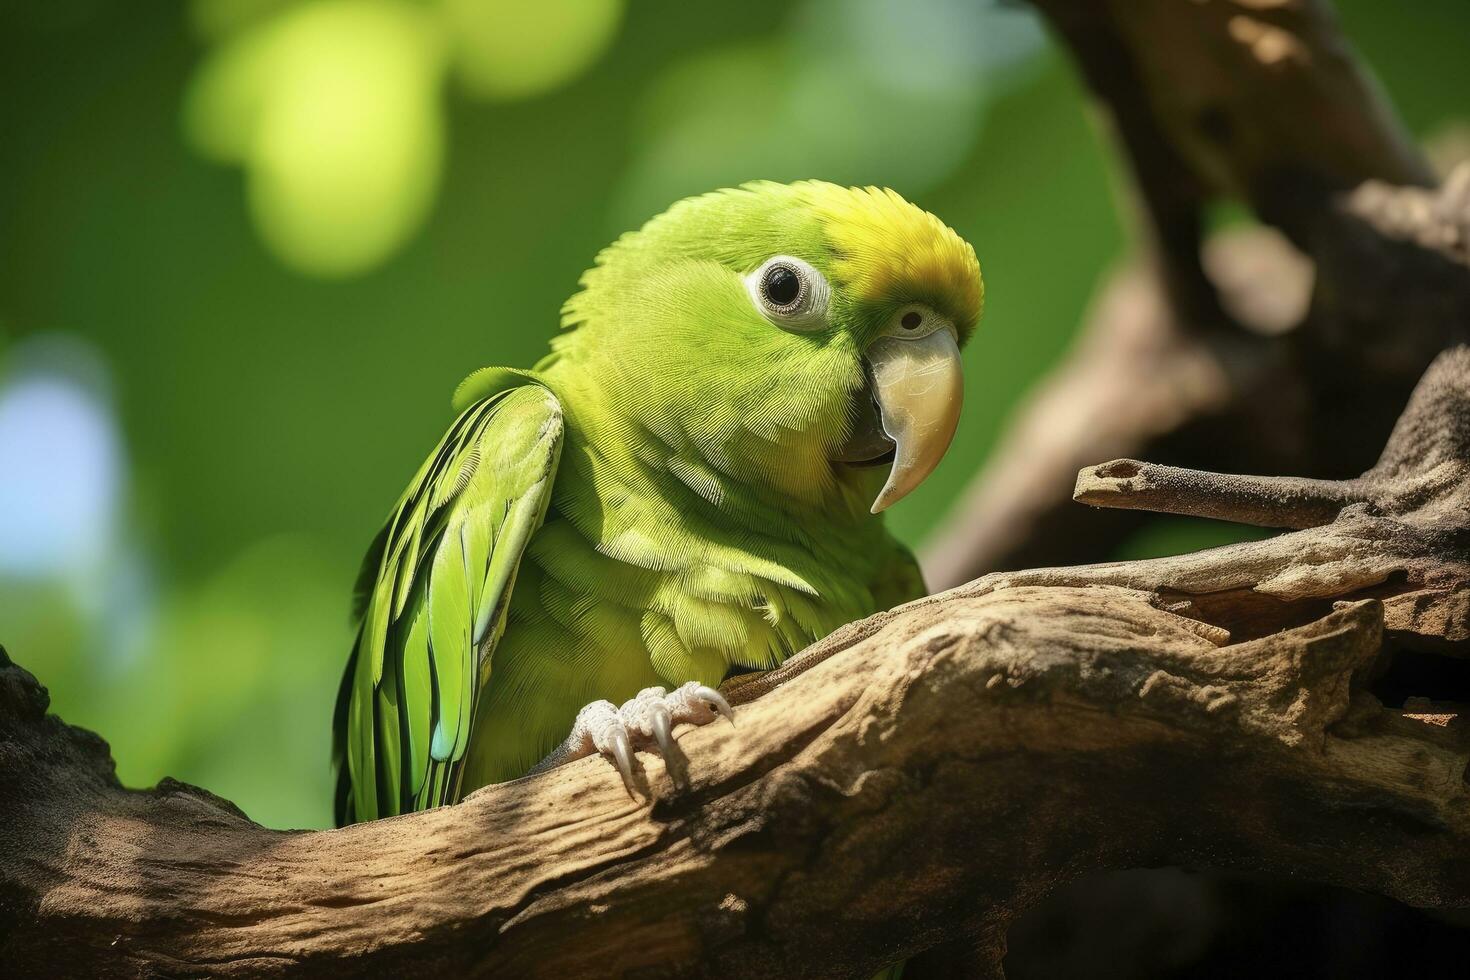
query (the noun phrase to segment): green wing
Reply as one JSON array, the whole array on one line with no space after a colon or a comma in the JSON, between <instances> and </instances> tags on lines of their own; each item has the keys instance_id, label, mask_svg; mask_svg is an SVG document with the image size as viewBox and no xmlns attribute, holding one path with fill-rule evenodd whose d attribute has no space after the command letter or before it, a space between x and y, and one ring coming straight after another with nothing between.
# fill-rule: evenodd
<instances>
[{"instance_id":1,"label":"green wing","mask_svg":"<svg viewBox=\"0 0 1470 980\"><path fill-rule=\"evenodd\" d=\"M492 392L466 407L409 486L367 555L357 588L358 637L339 694L335 724L335 755L338 768L337 819L342 824L454 802L478 694L490 675L493 650L502 633L516 572L530 537L544 520L562 443L562 412L554 393L541 385L507 377L516 387Z\"/></svg>"}]
</instances>

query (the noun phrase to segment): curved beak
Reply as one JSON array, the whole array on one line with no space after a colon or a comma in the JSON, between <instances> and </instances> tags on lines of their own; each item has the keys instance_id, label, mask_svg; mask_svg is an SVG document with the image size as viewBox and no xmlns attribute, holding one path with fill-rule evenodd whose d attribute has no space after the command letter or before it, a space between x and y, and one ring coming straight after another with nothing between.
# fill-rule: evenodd
<instances>
[{"instance_id":1,"label":"curved beak","mask_svg":"<svg viewBox=\"0 0 1470 980\"><path fill-rule=\"evenodd\" d=\"M958 424L964 394L960 354L953 332L945 327L917 339L882 337L872 343L866 356L882 428L894 445L894 456L888 479L870 509L876 515L907 495L933 471L949 447Z\"/></svg>"}]
</instances>

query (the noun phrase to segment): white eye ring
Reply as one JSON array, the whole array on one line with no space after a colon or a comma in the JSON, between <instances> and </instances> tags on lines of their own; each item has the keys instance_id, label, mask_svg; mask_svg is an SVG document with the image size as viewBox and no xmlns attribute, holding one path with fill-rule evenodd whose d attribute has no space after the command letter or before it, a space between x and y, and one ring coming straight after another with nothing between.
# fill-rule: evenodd
<instances>
[{"instance_id":1,"label":"white eye ring","mask_svg":"<svg viewBox=\"0 0 1470 980\"><path fill-rule=\"evenodd\" d=\"M910 303L900 308L892 315L882 333L885 336L911 340L921 339L941 329L947 329L953 334L957 334L949 319L938 314L929 306L919 303Z\"/></svg>"},{"instance_id":2,"label":"white eye ring","mask_svg":"<svg viewBox=\"0 0 1470 980\"><path fill-rule=\"evenodd\" d=\"M824 276L807 262L791 256L779 255L767 260L745 278L746 287L757 310L771 322L785 329L814 330L825 327L830 293L830 288Z\"/></svg>"}]
</instances>

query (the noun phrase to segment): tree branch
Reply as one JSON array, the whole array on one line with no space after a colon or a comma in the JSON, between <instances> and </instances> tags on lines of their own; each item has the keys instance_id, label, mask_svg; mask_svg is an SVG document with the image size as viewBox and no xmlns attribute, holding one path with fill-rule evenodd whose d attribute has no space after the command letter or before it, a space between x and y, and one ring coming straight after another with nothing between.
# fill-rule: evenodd
<instances>
[{"instance_id":1,"label":"tree branch","mask_svg":"<svg viewBox=\"0 0 1470 980\"><path fill-rule=\"evenodd\" d=\"M1440 350L1470 340L1470 164L1440 186L1342 35L1327 0L1033 0L1065 43L1128 154L1140 203L1140 254L1103 286L1071 356L1021 409L1009 432L923 557L927 580L943 589L996 569L1096 560L1108 554L1142 523L1138 514L1083 515L1066 493L1077 470L1101 457L1149 459L1181 466L1336 478L1368 466L1417 378ZM1227 231L1201 244L1204 208L1224 197L1240 200L1276 230Z\"/></svg>"},{"instance_id":2,"label":"tree branch","mask_svg":"<svg viewBox=\"0 0 1470 980\"><path fill-rule=\"evenodd\" d=\"M1354 482L1210 473L1123 459L1084 469L1078 476L1073 499L1084 504L1211 518L1268 527L1301 529L1328 523L1348 504L1363 499Z\"/></svg>"},{"instance_id":3,"label":"tree branch","mask_svg":"<svg viewBox=\"0 0 1470 980\"><path fill-rule=\"evenodd\" d=\"M1370 684L1404 646L1470 654L1470 349L1445 354L1426 377L1377 466L1358 481L1370 499L1350 501L1330 523L1263 541L1171 559L995 575L846 627L768 675L733 689L739 724L684 731L680 744L692 761L687 788L675 791L657 757L644 756L652 801L631 800L615 773L597 758L479 791L455 806L324 832L266 831L220 798L171 781L147 792L120 788L103 742L48 715L45 691L8 659L0 668L0 952L12 975L279 975L302 966L321 976L466 973L558 977L652 971L662 976L857 976L951 940L964 939L969 972L997 974L1007 923L1057 884L1093 870L1161 865L1257 870L1368 889L1426 907L1470 905L1470 738L1449 690L1402 709L1378 702ZM1211 482L1196 474L1174 482L1191 508ZM1168 486L1145 491L1168 505Z\"/></svg>"}]
</instances>

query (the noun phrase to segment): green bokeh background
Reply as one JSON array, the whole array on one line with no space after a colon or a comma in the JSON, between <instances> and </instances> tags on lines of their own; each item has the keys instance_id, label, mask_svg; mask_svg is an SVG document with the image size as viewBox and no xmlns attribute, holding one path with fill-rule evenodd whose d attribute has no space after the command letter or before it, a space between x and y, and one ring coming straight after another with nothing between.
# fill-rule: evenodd
<instances>
[{"instance_id":1,"label":"green bokeh background","mask_svg":"<svg viewBox=\"0 0 1470 980\"><path fill-rule=\"evenodd\" d=\"M201 82L229 46L285 23L312 3L218 0L193 5L57 0L0 11L0 387L0 398L38 373L63 378L115 422L121 465L107 538L85 562L38 570L4 563L25 527L0 519L0 643L51 687L55 711L108 737L125 783L148 786L165 774L208 786L272 827L329 823L328 717L348 639L347 599L359 555L391 502L449 420L448 394L476 366L533 362L556 327L558 309L599 247L681 195L747 179L812 177L891 185L948 221L976 245L987 279L987 318L966 355L968 395L958 442L944 466L891 516L898 534L918 544L983 459L1019 396L1063 353L1097 282L1124 247L1113 194L1118 175L1067 62L1020 9L958 0L926 0L922 29L894 28L876 0L722 4L651 2L591 4L613 27L588 27L571 69L538 63L535 43L499 48L501 27L475 41L476 24L496 3L336 0L330 15L432 18L432 52L405 117L367 114L422 169L396 193L369 153L354 157L374 198L315 213L338 176L311 172L304 196L262 206L261 176L244 152L211 152L210 126L241 140L251 132ZM1416 132L1426 137L1458 121L1470 86L1470 5L1458 0L1340 3L1345 24ZM1177 550L1221 538L1219 529L1168 521L1129 546L1132 554ZM72 479L47 453L0 455L0 482ZM270 214L288 207L311 236L316 260L282 247ZM299 43L333 45L353 35L334 26ZM365 248L363 236L385 227L385 245ZM548 5L575 22L576 3ZM45 435L44 414L25 423Z\"/></svg>"}]
</instances>

